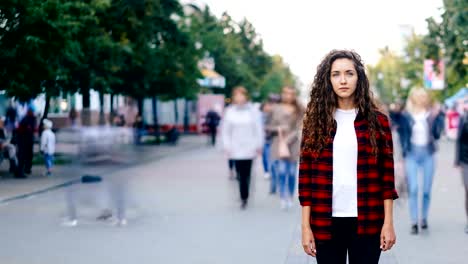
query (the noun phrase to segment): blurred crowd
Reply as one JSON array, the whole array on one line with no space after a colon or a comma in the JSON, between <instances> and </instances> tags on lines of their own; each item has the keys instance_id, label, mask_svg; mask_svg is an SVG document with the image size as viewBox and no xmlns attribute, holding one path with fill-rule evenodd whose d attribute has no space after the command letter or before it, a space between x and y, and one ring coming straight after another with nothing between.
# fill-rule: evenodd
<instances>
[{"instance_id":1,"label":"blurred crowd","mask_svg":"<svg viewBox=\"0 0 468 264\"><path fill-rule=\"evenodd\" d=\"M279 207L285 211L292 206L296 186L302 121L304 110L297 98L297 91L290 87L284 87L279 95L273 95L260 105L251 102L245 87L236 87L233 91L230 105L222 112L211 109L207 115L206 124L210 129L210 142L215 145L218 131L221 146L227 158L231 179L239 181L239 191L242 209L247 208L253 163L257 157L261 156L264 178L270 180L270 195L279 194ZM399 101L387 105L381 104L381 110L391 118L394 148L395 183L400 196L408 198L411 221L410 233L417 235L421 229L428 229L432 185L436 167L435 154L438 148L438 142L442 137L455 142L456 158L454 164L461 169L466 197L466 212L468 221L468 122L466 122L468 106L468 97L450 106L442 105L431 97L427 90L420 88L413 88L405 102ZM468 224L465 229L468 234Z\"/></svg>"}]
</instances>

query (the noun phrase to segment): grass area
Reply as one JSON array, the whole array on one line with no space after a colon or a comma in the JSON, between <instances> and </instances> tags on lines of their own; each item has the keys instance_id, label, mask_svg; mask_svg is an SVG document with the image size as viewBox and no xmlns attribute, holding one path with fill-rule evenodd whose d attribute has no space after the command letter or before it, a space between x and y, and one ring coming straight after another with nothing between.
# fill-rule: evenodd
<instances>
[{"instance_id":1,"label":"grass area","mask_svg":"<svg viewBox=\"0 0 468 264\"><path fill-rule=\"evenodd\" d=\"M72 163L72 158L70 155L66 155L61 153L56 153L54 156L54 165L64 165ZM35 153L35 154L33 158L33 165L43 165L44 163L44 159L43 155L39 153Z\"/></svg>"}]
</instances>

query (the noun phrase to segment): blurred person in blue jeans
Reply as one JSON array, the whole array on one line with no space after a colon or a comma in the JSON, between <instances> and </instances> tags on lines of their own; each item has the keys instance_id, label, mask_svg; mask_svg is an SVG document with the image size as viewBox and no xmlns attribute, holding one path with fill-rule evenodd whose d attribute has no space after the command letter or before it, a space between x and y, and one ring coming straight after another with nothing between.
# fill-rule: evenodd
<instances>
[{"instance_id":1,"label":"blurred person in blue jeans","mask_svg":"<svg viewBox=\"0 0 468 264\"><path fill-rule=\"evenodd\" d=\"M52 130L53 125L52 121L48 120L49 119L44 119L43 122L44 130L42 133L41 138L40 149L41 151L44 156L45 165L46 169L46 174L47 176L51 176L52 172L51 171L53 164L53 158L55 151L55 149L56 141L54 132Z\"/></svg>"},{"instance_id":2,"label":"blurred person in blue jeans","mask_svg":"<svg viewBox=\"0 0 468 264\"><path fill-rule=\"evenodd\" d=\"M298 165L300 144L301 130L302 121L304 110L297 100L297 94L295 89L291 87L283 87L281 95L281 102L273 107L271 119L266 127L266 131L272 133L271 157L273 164L274 171L278 179L281 202L281 208L286 209L292 207L292 202L296 184L296 174ZM280 137L280 132L287 145L290 156L284 157L279 153ZM276 191L273 186L272 192Z\"/></svg>"},{"instance_id":3,"label":"blurred person in blue jeans","mask_svg":"<svg viewBox=\"0 0 468 264\"><path fill-rule=\"evenodd\" d=\"M404 113L400 123L400 139L402 146L402 151L405 158L409 200L409 205L411 221L411 234L418 234L419 231L418 224L420 220L420 226L423 230L428 229L428 219L434 171L434 154L437 148L436 143L440 136L443 129L443 120L439 116L431 113L431 98L425 89L421 88L415 88L410 91L406 106L407 111ZM422 210L421 218L419 218L418 193L419 193L418 178L418 173L420 169L423 173L423 184L422 189L423 193Z\"/></svg>"},{"instance_id":4,"label":"blurred person in blue jeans","mask_svg":"<svg viewBox=\"0 0 468 264\"><path fill-rule=\"evenodd\" d=\"M232 96L233 104L227 107L222 123L221 128L222 141L224 150L228 158L234 161L234 166L236 170L239 184L240 197L242 202L241 209L245 209L248 202L253 160L259 155L261 155L264 142L264 132L261 118L261 114L257 107L249 103L247 90L243 87L237 87L233 89Z\"/></svg>"},{"instance_id":5,"label":"blurred person in blue jeans","mask_svg":"<svg viewBox=\"0 0 468 264\"><path fill-rule=\"evenodd\" d=\"M136 145L140 145L141 143L141 137L145 135L146 135L146 129L145 131L146 126L141 115L139 114L138 114L135 119L135 121L133 125L134 131L134 141Z\"/></svg>"},{"instance_id":6,"label":"blurred person in blue jeans","mask_svg":"<svg viewBox=\"0 0 468 264\"><path fill-rule=\"evenodd\" d=\"M272 178L272 186L274 181L276 181L276 177L273 175L273 171L271 167L270 149L272 137L271 133L268 131L266 131L265 136L265 143L263 149L262 158L262 162L264 173L264 178L267 179ZM261 105L262 117L263 122L264 126L266 126L271 118L271 114L272 108L274 104L275 103L270 100L268 100Z\"/></svg>"},{"instance_id":7,"label":"blurred person in blue jeans","mask_svg":"<svg viewBox=\"0 0 468 264\"><path fill-rule=\"evenodd\" d=\"M460 120L458 128L458 135L456 141L456 149L455 162L455 166L461 168L462 173L462 177L465 193L465 205L466 217L467 221L464 232L468 234L468 110L468 103L465 101L464 108L464 113Z\"/></svg>"}]
</instances>

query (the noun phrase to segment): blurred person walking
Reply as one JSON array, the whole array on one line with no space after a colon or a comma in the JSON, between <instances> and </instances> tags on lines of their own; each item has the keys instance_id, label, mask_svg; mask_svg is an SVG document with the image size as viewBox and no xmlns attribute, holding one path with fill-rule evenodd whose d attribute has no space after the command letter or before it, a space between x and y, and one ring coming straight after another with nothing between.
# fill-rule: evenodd
<instances>
[{"instance_id":1,"label":"blurred person walking","mask_svg":"<svg viewBox=\"0 0 468 264\"><path fill-rule=\"evenodd\" d=\"M265 142L263 147L262 160L263 169L264 173L264 177L265 179L269 179L270 177L276 180L276 177L272 176L273 172L271 168L272 166L271 157L270 153L272 140L272 133L265 131ZM274 103L270 98L269 100L263 103L260 108L262 112L262 117L263 125L266 127L269 122L270 122L272 110Z\"/></svg>"},{"instance_id":2,"label":"blurred person walking","mask_svg":"<svg viewBox=\"0 0 468 264\"><path fill-rule=\"evenodd\" d=\"M145 134L146 136L146 129L145 131L146 126L141 115L139 114L138 113L133 124L134 134L134 141L135 145L140 145L141 143L141 139Z\"/></svg>"},{"instance_id":3,"label":"blurred person walking","mask_svg":"<svg viewBox=\"0 0 468 264\"><path fill-rule=\"evenodd\" d=\"M296 174L299 157L300 139L300 130L303 114L303 107L298 103L296 91L293 87L284 87L282 91L280 103L273 107L270 119L266 127L266 131L272 134L271 157L273 164L274 176L271 181L271 187L270 192L275 193L278 184L281 201L281 208L286 209L292 207L292 196L293 198L296 182Z\"/></svg>"},{"instance_id":4,"label":"blurred person walking","mask_svg":"<svg viewBox=\"0 0 468 264\"><path fill-rule=\"evenodd\" d=\"M17 118L18 114L14 103L11 99L6 110L5 120L4 125L7 133L6 134L6 138L12 139L13 131L16 129L17 125Z\"/></svg>"},{"instance_id":5,"label":"blurred person walking","mask_svg":"<svg viewBox=\"0 0 468 264\"><path fill-rule=\"evenodd\" d=\"M446 114L446 126L445 128L447 137L451 140L456 140L457 136L458 133L457 133L459 125L460 119L460 114L457 110L457 104L454 104L451 109L448 110Z\"/></svg>"},{"instance_id":6,"label":"blurred person walking","mask_svg":"<svg viewBox=\"0 0 468 264\"><path fill-rule=\"evenodd\" d=\"M407 181L408 185L409 205L411 221L411 234L418 234L419 230L418 225L419 220L422 229L428 229L428 219L434 171L434 154L436 151L436 141L438 140L443 129L443 121L436 115L431 114L431 100L429 95L425 89L421 88L415 88L410 91L406 106L406 111L403 116L400 132L400 140L402 144L402 152L405 159ZM421 169L423 173L423 188L422 213L420 219L418 202L419 194L419 180L418 173Z\"/></svg>"},{"instance_id":7,"label":"blurred person walking","mask_svg":"<svg viewBox=\"0 0 468 264\"><path fill-rule=\"evenodd\" d=\"M18 162L17 178L26 178L26 174L31 174L32 166L33 154L34 140L34 136L36 129L36 118L34 114L33 108L29 107L27 111L26 115L21 121L17 130Z\"/></svg>"},{"instance_id":8,"label":"blurred person walking","mask_svg":"<svg viewBox=\"0 0 468 264\"><path fill-rule=\"evenodd\" d=\"M76 121L78 117L78 113L75 107L73 106L72 106L69 113L69 118L71 126L71 127L75 128L77 124L77 122Z\"/></svg>"},{"instance_id":9,"label":"blurred person walking","mask_svg":"<svg viewBox=\"0 0 468 264\"><path fill-rule=\"evenodd\" d=\"M317 258L317 264L346 264L348 255L350 264L377 264L382 251L390 250L396 242L393 220L393 200L398 198L394 185L394 177L392 137L388 118L378 110L373 97L361 58L356 52L344 50L334 50L329 53L318 66L312 87L303 125L303 129L299 170L299 199L302 206L302 245L306 253Z\"/></svg>"},{"instance_id":10,"label":"blurred person walking","mask_svg":"<svg viewBox=\"0 0 468 264\"><path fill-rule=\"evenodd\" d=\"M51 170L53 166L53 162L55 150L56 141L54 132L52 130L53 125L52 121L48 120L49 119L44 119L43 121L44 131L42 132L41 139L40 149L44 157L44 159L46 170L46 174L47 176L51 176L52 174Z\"/></svg>"},{"instance_id":11,"label":"blurred person walking","mask_svg":"<svg viewBox=\"0 0 468 264\"><path fill-rule=\"evenodd\" d=\"M5 131L4 124L1 120L0 123L0 163L5 158L9 160L9 172L15 175L17 170L18 163L16 153L16 148L7 137L7 132Z\"/></svg>"},{"instance_id":12,"label":"blurred person walking","mask_svg":"<svg viewBox=\"0 0 468 264\"><path fill-rule=\"evenodd\" d=\"M464 103L464 113L461 119L460 118L459 129L458 134L456 142L456 146L455 165L461 168L462 174L462 178L465 191L465 204L466 218L467 220L464 232L468 234L468 104Z\"/></svg>"},{"instance_id":13,"label":"blurred person walking","mask_svg":"<svg viewBox=\"0 0 468 264\"><path fill-rule=\"evenodd\" d=\"M212 145L215 146L216 142L217 132L218 126L220 122L221 118L219 114L213 109L210 109L207 113L205 117L205 125L207 126L209 135L210 135Z\"/></svg>"},{"instance_id":14,"label":"blurred person walking","mask_svg":"<svg viewBox=\"0 0 468 264\"><path fill-rule=\"evenodd\" d=\"M253 161L257 155L261 155L264 141L264 133L262 124L260 111L248 101L248 94L246 88L240 86L233 89L232 96L232 102L234 103L227 108L224 116L221 129L223 146L225 152L229 159L233 160L234 166L236 170L238 178L241 202L241 209L245 209L248 203L252 166Z\"/></svg>"}]
</instances>

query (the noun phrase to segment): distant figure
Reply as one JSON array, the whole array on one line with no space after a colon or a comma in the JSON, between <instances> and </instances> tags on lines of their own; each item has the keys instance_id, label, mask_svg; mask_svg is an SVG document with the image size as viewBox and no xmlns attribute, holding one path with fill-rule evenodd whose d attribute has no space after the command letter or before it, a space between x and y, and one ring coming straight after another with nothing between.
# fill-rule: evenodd
<instances>
[{"instance_id":1,"label":"distant figure","mask_svg":"<svg viewBox=\"0 0 468 264\"><path fill-rule=\"evenodd\" d=\"M125 118L123 114L121 114L116 116L115 116L113 120L113 125L117 127L124 127L126 124Z\"/></svg>"},{"instance_id":2,"label":"distant figure","mask_svg":"<svg viewBox=\"0 0 468 264\"><path fill-rule=\"evenodd\" d=\"M271 167L271 162L270 149L272 138L272 134L267 131L265 131L265 141L263 149L262 157L262 161L264 173L264 179L268 179L272 176L269 174L273 173ZM262 117L263 125L265 126L270 122L272 110L273 107L275 102L271 101L273 100L268 100L262 104L260 108L262 112Z\"/></svg>"},{"instance_id":3,"label":"distant figure","mask_svg":"<svg viewBox=\"0 0 468 264\"><path fill-rule=\"evenodd\" d=\"M17 178L24 178L27 176L24 174L31 174L33 156L34 136L36 128L36 118L32 108L28 108L26 116L22 119L17 130L18 159L18 173Z\"/></svg>"},{"instance_id":4,"label":"distant figure","mask_svg":"<svg viewBox=\"0 0 468 264\"><path fill-rule=\"evenodd\" d=\"M55 147L56 141L54 132L52 130L53 122L47 119L43 120L44 131L42 132L41 139L41 143L40 148L44 158L46 170L46 174L47 176L51 176L52 172L51 171L53 164L53 160L55 151Z\"/></svg>"},{"instance_id":5,"label":"distant figure","mask_svg":"<svg viewBox=\"0 0 468 264\"><path fill-rule=\"evenodd\" d=\"M243 87L237 87L233 89L232 96L233 104L226 109L221 130L223 145L224 150L229 159L234 160L234 164L238 176L241 202L241 209L245 209L248 202L251 177L252 164L255 157L261 154L264 141L264 133L262 124L260 111L254 106L248 102L248 97L247 90Z\"/></svg>"},{"instance_id":6,"label":"distant figure","mask_svg":"<svg viewBox=\"0 0 468 264\"><path fill-rule=\"evenodd\" d=\"M9 171L11 173L15 174L17 169L18 161L17 163L16 151L16 147L12 144L10 142L6 135L6 134L5 130L3 126L3 122L0 121L0 152L1 158L0 156L0 161L4 159L8 159L10 164Z\"/></svg>"},{"instance_id":7,"label":"distant figure","mask_svg":"<svg viewBox=\"0 0 468 264\"><path fill-rule=\"evenodd\" d=\"M457 110L457 105L454 105L452 108L447 111L446 118L446 133L448 138L452 140L455 140L457 136L458 124L460 119L460 115Z\"/></svg>"},{"instance_id":8,"label":"distant figure","mask_svg":"<svg viewBox=\"0 0 468 264\"><path fill-rule=\"evenodd\" d=\"M221 117L220 116L215 110L211 109L207 112L207 113L205 117L205 123L208 128L208 131L211 138L211 144L214 146L216 143L217 129L220 122Z\"/></svg>"},{"instance_id":9,"label":"distant figure","mask_svg":"<svg viewBox=\"0 0 468 264\"><path fill-rule=\"evenodd\" d=\"M17 125L17 118L18 116L17 111L13 102L11 101L10 100L7 110L6 108L5 124L6 132L7 132L6 136L7 138L11 138L14 131Z\"/></svg>"},{"instance_id":10,"label":"distant figure","mask_svg":"<svg viewBox=\"0 0 468 264\"><path fill-rule=\"evenodd\" d=\"M135 119L135 121L133 125L134 131L134 136L136 146L141 144L141 137L145 135L146 134L145 125L145 124L141 115L139 114L138 114Z\"/></svg>"},{"instance_id":11,"label":"distant figure","mask_svg":"<svg viewBox=\"0 0 468 264\"><path fill-rule=\"evenodd\" d=\"M78 114L74 106L72 106L69 113L69 117L71 124L72 127L76 127L76 122L78 115Z\"/></svg>"}]
</instances>

